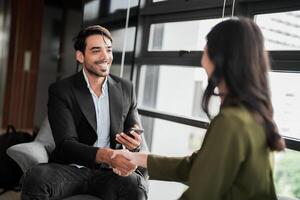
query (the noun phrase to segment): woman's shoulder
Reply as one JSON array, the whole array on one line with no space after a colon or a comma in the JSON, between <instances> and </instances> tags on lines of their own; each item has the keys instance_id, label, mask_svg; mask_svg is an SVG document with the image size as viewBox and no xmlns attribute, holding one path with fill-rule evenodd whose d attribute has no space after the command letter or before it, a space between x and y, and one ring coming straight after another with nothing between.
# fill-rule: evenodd
<instances>
[{"instance_id":1,"label":"woman's shoulder","mask_svg":"<svg viewBox=\"0 0 300 200\"><path fill-rule=\"evenodd\" d=\"M261 126L255 119L253 115L249 110L242 106L237 106L235 107L227 107L221 108L221 109L218 115L213 119L212 124L223 124L228 128L237 129L241 130L242 129L252 129L256 127L258 127L257 128Z\"/></svg>"},{"instance_id":2,"label":"woman's shoulder","mask_svg":"<svg viewBox=\"0 0 300 200\"><path fill-rule=\"evenodd\" d=\"M250 140L257 138L261 138L261 135L264 135L264 130L261 124L256 121L252 113L244 107L227 107L221 109L219 113L213 120L211 123L210 131L216 133L214 137L219 137L227 138L235 138L235 140L245 144L245 142L248 144Z\"/></svg>"},{"instance_id":3,"label":"woman's shoulder","mask_svg":"<svg viewBox=\"0 0 300 200\"><path fill-rule=\"evenodd\" d=\"M219 116L219 117L227 120L231 120L238 121L242 123L252 123L255 121L253 116L251 112L243 106L234 106L236 107L230 106L232 107L227 107L221 108L220 112L217 117Z\"/></svg>"}]
</instances>

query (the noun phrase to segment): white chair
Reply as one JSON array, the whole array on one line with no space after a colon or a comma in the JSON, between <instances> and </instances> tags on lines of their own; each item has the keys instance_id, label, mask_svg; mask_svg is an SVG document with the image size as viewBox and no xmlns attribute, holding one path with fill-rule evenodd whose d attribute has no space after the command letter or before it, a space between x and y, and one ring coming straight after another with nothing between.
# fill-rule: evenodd
<instances>
[{"instance_id":1,"label":"white chair","mask_svg":"<svg viewBox=\"0 0 300 200\"><path fill-rule=\"evenodd\" d=\"M55 144L49 122L47 117L43 122L37 136L33 142L17 144L7 149L7 153L20 167L24 173L29 169L34 166L40 163L46 163L50 160L48 155L55 149ZM69 197L63 200L99 200L101 199L88 195L74 195L76 196Z\"/></svg>"}]
</instances>

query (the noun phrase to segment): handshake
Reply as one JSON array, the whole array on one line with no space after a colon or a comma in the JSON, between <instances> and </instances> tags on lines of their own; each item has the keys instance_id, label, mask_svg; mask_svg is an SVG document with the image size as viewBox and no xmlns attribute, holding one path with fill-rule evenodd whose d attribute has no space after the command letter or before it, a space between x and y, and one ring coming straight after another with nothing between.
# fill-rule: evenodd
<instances>
[{"instance_id":1,"label":"handshake","mask_svg":"<svg viewBox=\"0 0 300 200\"><path fill-rule=\"evenodd\" d=\"M108 148L99 148L96 155L96 163L106 163L110 165L115 173L121 176L129 176L130 174L136 170L137 166L139 166L146 167L146 163L143 163L147 156L147 154L143 153L134 153L124 149L120 150L115 150Z\"/></svg>"},{"instance_id":2,"label":"handshake","mask_svg":"<svg viewBox=\"0 0 300 200\"><path fill-rule=\"evenodd\" d=\"M96 155L96 163L106 163L110 165L115 173L121 176L127 176L134 172L138 166L146 167L147 154L143 153L134 153L127 150L130 150L134 150L138 148L141 144L141 137L142 129L139 129L136 125L130 130L130 134L126 133L120 133L116 135L116 141L123 145L127 149L119 150L115 150L108 148L99 148Z\"/></svg>"},{"instance_id":3,"label":"handshake","mask_svg":"<svg viewBox=\"0 0 300 200\"><path fill-rule=\"evenodd\" d=\"M123 149L124 150L113 150L111 157L111 162L110 166L113 168L113 172L121 176L127 176L129 175L136 170L137 166L138 166L136 162L135 163L134 154L136 153L133 153L127 150Z\"/></svg>"},{"instance_id":4,"label":"handshake","mask_svg":"<svg viewBox=\"0 0 300 200\"><path fill-rule=\"evenodd\" d=\"M124 149L122 150L115 150L108 148L99 148L97 152L96 158L96 162L99 163L103 162L109 164L112 168L115 173L121 176L127 176L129 175L136 170L137 166L140 166L146 168L147 162L147 156L149 156L145 153L139 152L134 153Z\"/></svg>"}]
</instances>

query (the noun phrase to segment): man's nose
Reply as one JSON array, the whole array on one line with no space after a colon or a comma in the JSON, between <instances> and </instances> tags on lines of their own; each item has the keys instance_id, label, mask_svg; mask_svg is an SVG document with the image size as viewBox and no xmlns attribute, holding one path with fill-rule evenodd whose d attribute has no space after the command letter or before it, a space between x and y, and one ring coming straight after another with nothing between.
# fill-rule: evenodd
<instances>
[{"instance_id":1,"label":"man's nose","mask_svg":"<svg viewBox=\"0 0 300 200\"><path fill-rule=\"evenodd\" d=\"M104 49L102 51L101 49L100 57L102 60L106 60L106 62L109 58L109 55L107 51Z\"/></svg>"}]
</instances>

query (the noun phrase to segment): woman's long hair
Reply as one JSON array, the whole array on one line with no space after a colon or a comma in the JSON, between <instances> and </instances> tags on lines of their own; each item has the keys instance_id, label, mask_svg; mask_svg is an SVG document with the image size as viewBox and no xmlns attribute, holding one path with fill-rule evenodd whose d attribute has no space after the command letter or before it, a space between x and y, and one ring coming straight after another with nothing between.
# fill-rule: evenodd
<instances>
[{"instance_id":1,"label":"woman's long hair","mask_svg":"<svg viewBox=\"0 0 300 200\"><path fill-rule=\"evenodd\" d=\"M249 110L260 118L260 122L264 127L266 131L267 143L271 150L279 151L284 149L285 145L284 141L278 132L277 127L273 119L273 110L270 97L270 93L268 81L269 59L267 53L264 49L264 41L263 36L259 28L251 19L243 18L233 19L224 21L216 25L207 35L207 46L208 56L214 64L215 68L208 82L208 85L204 93L202 104L203 109L209 117L208 103L211 97L214 93L215 88L224 80L228 89L228 91L222 104L223 107L230 106L244 105Z\"/></svg>"}]
</instances>

